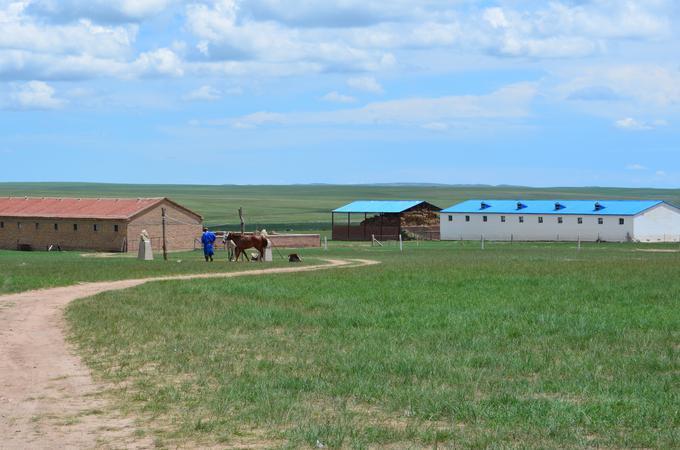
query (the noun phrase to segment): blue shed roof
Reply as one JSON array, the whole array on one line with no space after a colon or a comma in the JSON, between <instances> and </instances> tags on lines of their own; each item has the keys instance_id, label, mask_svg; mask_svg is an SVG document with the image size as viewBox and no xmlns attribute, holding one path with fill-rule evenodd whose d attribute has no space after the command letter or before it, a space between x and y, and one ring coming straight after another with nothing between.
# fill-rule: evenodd
<instances>
[{"instance_id":1,"label":"blue shed roof","mask_svg":"<svg viewBox=\"0 0 680 450\"><path fill-rule=\"evenodd\" d=\"M443 210L442 213L475 213L526 214L591 215L612 215L623 216L636 215L648 209L664 202L659 200L496 200L490 199L488 200L468 200L457 204Z\"/></svg>"},{"instance_id":2,"label":"blue shed roof","mask_svg":"<svg viewBox=\"0 0 680 450\"><path fill-rule=\"evenodd\" d=\"M340 213L400 213L420 204L426 202L422 200L357 200L334 210L331 212Z\"/></svg>"}]
</instances>

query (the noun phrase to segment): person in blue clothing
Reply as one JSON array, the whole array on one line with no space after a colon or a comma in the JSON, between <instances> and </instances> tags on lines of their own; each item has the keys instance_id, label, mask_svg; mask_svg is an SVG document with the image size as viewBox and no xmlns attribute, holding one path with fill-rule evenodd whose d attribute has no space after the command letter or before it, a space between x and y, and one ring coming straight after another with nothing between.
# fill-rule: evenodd
<instances>
[{"instance_id":1,"label":"person in blue clothing","mask_svg":"<svg viewBox=\"0 0 680 450\"><path fill-rule=\"evenodd\" d=\"M214 250L213 245L216 239L214 232L209 231L207 227L204 227L202 236L201 240L203 247L204 255L206 262L210 261L211 263L213 260Z\"/></svg>"}]
</instances>

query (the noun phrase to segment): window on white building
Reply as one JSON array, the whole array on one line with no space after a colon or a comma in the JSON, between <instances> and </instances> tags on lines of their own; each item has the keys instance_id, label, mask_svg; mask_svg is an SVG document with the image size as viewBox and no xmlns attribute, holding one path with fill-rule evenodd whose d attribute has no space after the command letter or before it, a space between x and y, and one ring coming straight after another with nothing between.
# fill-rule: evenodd
<instances>
[{"instance_id":1,"label":"window on white building","mask_svg":"<svg viewBox=\"0 0 680 450\"><path fill-rule=\"evenodd\" d=\"M505 223L506 221L506 216L501 216L500 218L501 222Z\"/></svg>"},{"instance_id":2,"label":"window on white building","mask_svg":"<svg viewBox=\"0 0 680 450\"><path fill-rule=\"evenodd\" d=\"M519 216L519 223L524 223L524 216Z\"/></svg>"},{"instance_id":3,"label":"window on white building","mask_svg":"<svg viewBox=\"0 0 680 450\"><path fill-rule=\"evenodd\" d=\"M601 218L598 218L598 224L600 224L600 225L604 224L603 218L599 217Z\"/></svg>"},{"instance_id":4,"label":"window on white building","mask_svg":"<svg viewBox=\"0 0 680 450\"><path fill-rule=\"evenodd\" d=\"M560 224L564 223L563 222L563 217L558 217L557 219L557 223Z\"/></svg>"},{"instance_id":5,"label":"window on white building","mask_svg":"<svg viewBox=\"0 0 680 450\"><path fill-rule=\"evenodd\" d=\"M470 217L471 216L467 215L466 214L465 219L466 222L470 222Z\"/></svg>"},{"instance_id":6,"label":"window on white building","mask_svg":"<svg viewBox=\"0 0 680 450\"><path fill-rule=\"evenodd\" d=\"M539 215L538 219L538 223L543 223L543 217L540 217Z\"/></svg>"},{"instance_id":7,"label":"window on white building","mask_svg":"<svg viewBox=\"0 0 680 450\"><path fill-rule=\"evenodd\" d=\"M488 218L487 216L483 216L483 222L487 222Z\"/></svg>"},{"instance_id":8,"label":"window on white building","mask_svg":"<svg viewBox=\"0 0 680 450\"><path fill-rule=\"evenodd\" d=\"M624 218L619 218L619 223L620 225L624 225L625 221Z\"/></svg>"},{"instance_id":9,"label":"window on white building","mask_svg":"<svg viewBox=\"0 0 680 450\"><path fill-rule=\"evenodd\" d=\"M584 223L583 222L583 218L582 217L578 217L577 219L577 223L580 224Z\"/></svg>"}]
</instances>

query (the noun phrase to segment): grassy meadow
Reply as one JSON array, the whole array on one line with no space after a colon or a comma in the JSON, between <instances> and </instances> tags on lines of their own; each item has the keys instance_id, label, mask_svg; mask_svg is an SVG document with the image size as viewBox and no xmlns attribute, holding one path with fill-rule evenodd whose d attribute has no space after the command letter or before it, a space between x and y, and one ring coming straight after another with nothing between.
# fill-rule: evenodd
<instances>
[{"instance_id":1,"label":"grassy meadow","mask_svg":"<svg viewBox=\"0 0 680 450\"><path fill-rule=\"evenodd\" d=\"M198 273L212 273L263 268L260 264L227 264L225 251L217 249L215 263L205 263L201 251L170 253L168 262L162 260L162 255L156 253L154 261L139 261L132 255L124 255L100 257L95 253L61 252L24 252L0 250L0 295L35 289L72 285L77 283L163 276ZM277 258L272 265L267 263L267 267L281 266L285 263Z\"/></svg>"},{"instance_id":2,"label":"grassy meadow","mask_svg":"<svg viewBox=\"0 0 680 450\"><path fill-rule=\"evenodd\" d=\"M379 259L380 266L240 279L156 283L76 301L66 311L72 339L96 376L108 382L117 405L139 417L140 432L153 436L158 446L187 446L293 448L323 446L330 448L677 448L680 444L680 392L678 388L680 328L680 252L644 252L652 247L631 244L587 244L578 252L573 244L488 244L482 251L477 243L408 243L402 255L394 245L379 249L364 244L334 243L329 252L307 251L308 260L323 256ZM667 251L678 245L653 247Z\"/></svg>"},{"instance_id":3,"label":"grassy meadow","mask_svg":"<svg viewBox=\"0 0 680 450\"><path fill-rule=\"evenodd\" d=\"M512 186L398 185L326 185L246 186L224 185L220 186L180 185L139 185L72 183L0 183L0 196L146 197L167 196L203 215L207 224L212 226L227 225L233 226L239 223L237 211L240 205L245 209L248 230L255 227L279 230L322 230L330 228L330 210L357 199L419 199L428 201L442 208L470 198L520 198L529 199L574 198L595 199L618 198L665 200L680 205L680 189L637 189L589 187L585 188L532 188Z\"/></svg>"}]
</instances>

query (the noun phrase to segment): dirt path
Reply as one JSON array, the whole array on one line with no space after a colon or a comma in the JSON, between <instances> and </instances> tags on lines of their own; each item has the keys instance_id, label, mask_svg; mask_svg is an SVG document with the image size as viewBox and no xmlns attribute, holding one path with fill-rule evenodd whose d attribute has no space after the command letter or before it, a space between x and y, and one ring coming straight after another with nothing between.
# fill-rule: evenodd
<instances>
[{"instance_id":1,"label":"dirt path","mask_svg":"<svg viewBox=\"0 0 680 450\"><path fill-rule=\"evenodd\" d=\"M294 267L262 269L216 274L185 275L90 283L0 296L0 449L146 448L154 446L152 440L135 435L134 419L116 414L101 394L104 388L94 382L88 369L65 341L63 311L66 305L73 300L94 295L106 291L125 289L152 281L221 278L315 271L333 268L347 268L371 265L379 262L368 260L329 260L325 264Z\"/></svg>"}]
</instances>

